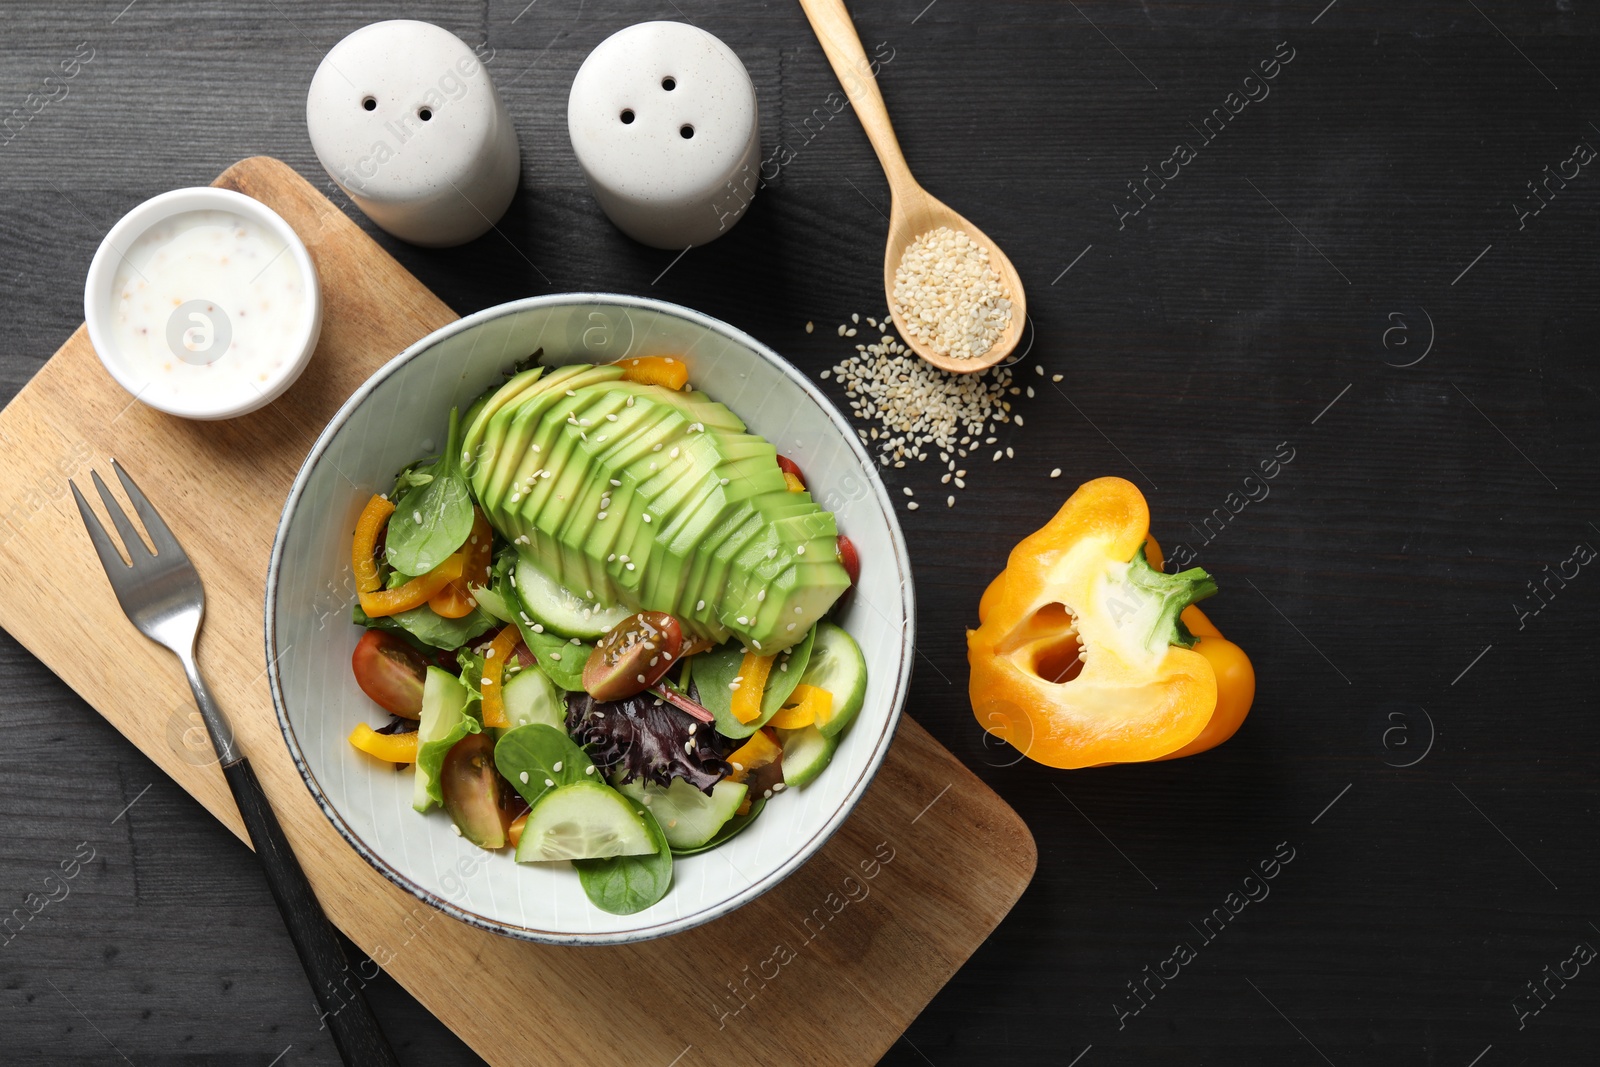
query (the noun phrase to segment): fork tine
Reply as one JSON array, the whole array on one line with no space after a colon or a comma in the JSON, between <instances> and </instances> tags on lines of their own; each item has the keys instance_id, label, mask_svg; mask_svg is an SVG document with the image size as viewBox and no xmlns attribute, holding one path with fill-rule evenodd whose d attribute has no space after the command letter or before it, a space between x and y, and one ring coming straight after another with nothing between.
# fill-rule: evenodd
<instances>
[{"instance_id":1,"label":"fork tine","mask_svg":"<svg viewBox=\"0 0 1600 1067\"><path fill-rule=\"evenodd\" d=\"M106 508L108 514L119 533L131 565L137 567L141 558L150 558L152 554L128 518L99 475L97 471L91 470L91 477Z\"/></svg>"},{"instance_id":2,"label":"fork tine","mask_svg":"<svg viewBox=\"0 0 1600 1067\"><path fill-rule=\"evenodd\" d=\"M124 574L130 569L128 564L122 559L111 539L98 519L93 513L75 482L69 479L69 483L76 501L82 520L90 536L107 576L115 584L120 576Z\"/></svg>"},{"instance_id":3,"label":"fork tine","mask_svg":"<svg viewBox=\"0 0 1600 1067\"><path fill-rule=\"evenodd\" d=\"M180 556L184 555L180 544L162 519L157 511L117 461L113 457L111 461L112 467L140 518L158 555L174 553Z\"/></svg>"}]
</instances>

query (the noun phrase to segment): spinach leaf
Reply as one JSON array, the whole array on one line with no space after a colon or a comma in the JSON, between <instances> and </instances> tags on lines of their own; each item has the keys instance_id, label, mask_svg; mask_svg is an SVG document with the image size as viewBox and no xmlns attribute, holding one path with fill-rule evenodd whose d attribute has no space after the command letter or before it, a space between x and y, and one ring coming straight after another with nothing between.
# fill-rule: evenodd
<instances>
[{"instance_id":1,"label":"spinach leaf","mask_svg":"<svg viewBox=\"0 0 1600 1067\"><path fill-rule=\"evenodd\" d=\"M541 669L558 687L570 692L583 692L582 673L593 646L582 642L575 644L570 640L547 632L537 633L519 620L519 628L524 642L534 654Z\"/></svg>"},{"instance_id":2,"label":"spinach leaf","mask_svg":"<svg viewBox=\"0 0 1600 1067\"><path fill-rule=\"evenodd\" d=\"M466 478L461 472L462 437L458 409L452 409L444 452L434 464L405 472L399 481L409 486L396 500L396 512L389 522L386 534L386 556L390 565L404 574L419 575L432 571L466 542L474 523L474 506Z\"/></svg>"},{"instance_id":3,"label":"spinach leaf","mask_svg":"<svg viewBox=\"0 0 1600 1067\"><path fill-rule=\"evenodd\" d=\"M596 907L613 914L626 915L641 911L660 901L666 894L671 883L673 856L664 834L650 810L630 797L625 797L643 820L648 834L657 847L655 854L572 861L587 896Z\"/></svg>"},{"instance_id":4,"label":"spinach leaf","mask_svg":"<svg viewBox=\"0 0 1600 1067\"><path fill-rule=\"evenodd\" d=\"M748 723L741 723L731 714L732 682L739 674L744 654L740 643L735 640L694 657L694 677L702 705L716 717L716 731L727 737L736 739L750 736L776 714L798 684L808 665L815 640L814 626L801 642L777 656L767 679L762 698L760 716Z\"/></svg>"},{"instance_id":5,"label":"spinach leaf","mask_svg":"<svg viewBox=\"0 0 1600 1067\"><path fill-rule=\"evenodd\" d=\"M425 604L389 617L395 624L426 644L442 650L452 650L458 648L497 625L497 620L482 610L476 608L466 616L456 619L445 619ZM374 625L382 620L373 620Z\"/></svg>"},{"instance_id":6,"label":"spinach leaf","mask_svg":"<svg viewBox=\"0 0 1600 1067\"><path fill-rule=\"evenodd\" d=\"M529 724L510 729L501 736L495 747L495 764L500 773L523 797L531 807L551 788L596 779L599 772L592 772L593 762L562 730L543 724ZM546 781L555 783L547 787Z\"/></svg>"}]
</instances>

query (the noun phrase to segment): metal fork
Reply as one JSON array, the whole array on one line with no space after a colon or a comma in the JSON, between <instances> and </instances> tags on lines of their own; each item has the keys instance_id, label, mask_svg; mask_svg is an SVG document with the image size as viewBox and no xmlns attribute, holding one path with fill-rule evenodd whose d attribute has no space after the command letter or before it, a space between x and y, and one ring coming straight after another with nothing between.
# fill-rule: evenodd
<instances>
[{"instance_id":1,"label":"metal fork","mask_svg":"<svg viewBox=\"0 0 1600 1067\"><path fill-rule=\"evenodd\" d=\"M75 484L69 481L81 516L121 608L139 632L173 652L181 661L196 703L275 900L343 1060L354 1067L398 1067L398 1062L360 990L366 982L350 968L331 924L325 916L249 764L237 748L233 732L200 673L196 659L196 645L204 613L204 591L198 573L165 522L117 461L111 465L147 532L155 552L149 550L96 471L91 477L128 554L127 563Z\"/></svg>"}]
</instances>

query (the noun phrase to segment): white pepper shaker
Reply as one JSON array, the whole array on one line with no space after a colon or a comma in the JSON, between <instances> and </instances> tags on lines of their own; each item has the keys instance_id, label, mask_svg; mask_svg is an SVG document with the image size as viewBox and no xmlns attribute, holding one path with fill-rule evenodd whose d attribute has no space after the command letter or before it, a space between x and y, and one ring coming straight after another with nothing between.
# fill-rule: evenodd
<instances>
[{"instance_id":1,"label":"white pepper shaker","mask_svg":"<svg viewBox=\"0 0 1600 1067\"><path fill-rule=\"evenodd\" d=\"M506 212L520 177L520 156L515 129L479 55L458 37L437 25L411 20L393 20L370 24L346 36L324 58L312 80L307 100L307 126L318 160L354 203L380 227L407 242L430 247L458 246L483 234Z\"/></svg>"},{"instance_id":2,"label":"white pepper shaker","mask_svg":"<svg viewBox=\"0 0 1600 1067\"><path fill-rule=\"evenodd\" d=\"M600 206L621 230L644 244L663 249L681 249L705 243L723 234L743 215L758 185L759 130L757 101L750 76L736 54L713 34L681 22L657 21L633 25L610 36L593 50L575 76L568 103L569 132L577 159Z\"/></svg>"}]
</instances>

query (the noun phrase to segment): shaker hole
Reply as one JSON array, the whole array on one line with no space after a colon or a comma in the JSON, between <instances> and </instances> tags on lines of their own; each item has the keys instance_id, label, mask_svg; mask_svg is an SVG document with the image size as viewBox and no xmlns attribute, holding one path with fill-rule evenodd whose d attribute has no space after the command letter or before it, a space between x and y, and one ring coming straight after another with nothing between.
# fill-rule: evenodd
<instances>
[{"instance_id":1,"label":"shaker hole","mask_svg":"<svg viewBox=\"0 0 1600 1067\"><path fill-rule=\"evenodd\" d=\"M694 127L688 123L680 127L680 134L683 139L691 139L694 135Z\"/></svg>"},{"instance_id":2,"label":"shaker hole","mask_svg":"<svg viewBox=\"0 0 1600 1067\"><path fill-rule=\"evenodd\" d=\"M661 83L662 87L665 91L673 91L677 85L676 80L672 77L668 76L663 79Z\"/></svg>"},{"instance_id":3,"label":"shaker hole","mask_svg":"<svg viewBox=\"0 0 1600 1067\"><path fill-rule=\"evenodd\" d=\"M430 108L424 107L418 110L418 117L425 122L430 121L433 116L433 112Z\"/></svg>"},{"instance_id":4,"label":"shaker hole","mask_svg":"<svg viewBox=\"0 0 1600 1067\"><path fill-rule=\"evenodd\" d=\"M367 111L374 111L377 105L375 98L369 95L363 98L361 102L362 108Z\"/></svg>"},{"instance_id":5,"label":"shaker hole","mask_svg":"<svg viewBox=\"0 0 1600 1067\"><path fill-rule=\"evenodd\" d=\"M635 119L635 112L631 109L624 109L621 113L620 117L622 122L625 124L631 124Z\"/></svg>"}]
</instances>

